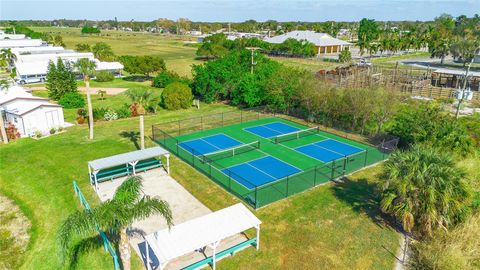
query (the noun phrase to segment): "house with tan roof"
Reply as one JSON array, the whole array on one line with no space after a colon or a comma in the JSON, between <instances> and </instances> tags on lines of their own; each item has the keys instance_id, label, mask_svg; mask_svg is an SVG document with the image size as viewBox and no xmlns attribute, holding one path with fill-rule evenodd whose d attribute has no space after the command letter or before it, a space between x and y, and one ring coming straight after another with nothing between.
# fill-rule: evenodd
<instances>
[{"instance_id":1,"label":"house with tan roof","mask_svg":"<svg viewBox=\"0 0 480 270\"><path fill-rule=\"evenodd\" d=\"M352 46L352 44L348 42L335 38L325 33L320 33L313 31L293 31L287 33L269 38L263 39L267 42L275 44L280 44L290 38L300 41L304 40L314 44L318 55L335 54L340 52L346 47Z\"/></svg>"}]
</instances>

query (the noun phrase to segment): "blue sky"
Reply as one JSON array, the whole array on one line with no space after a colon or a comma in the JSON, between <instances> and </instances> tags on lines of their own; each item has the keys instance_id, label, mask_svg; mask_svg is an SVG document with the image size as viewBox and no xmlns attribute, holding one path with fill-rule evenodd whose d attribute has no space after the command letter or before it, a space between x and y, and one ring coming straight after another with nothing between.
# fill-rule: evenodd
<instances>
[{"instance_id":1,"label":"blue sky","mask_svg":"<svg viewBox=\"0 0 480 270\"><path fill-rule=\"evenodd\" d=\"M359 0L289 0L148 0L82 0L35 0L0 0L0 20L29 19L82 19L99 20L112 19L116 16L120 20L150 21L159 18L175 19L185 17L195 21L229 21L234 22L252 19L263 21L270 19L281 21L323 21L327 20L346 21L358 20L365 17L381 20L430 20L444 12L456 16L463 14L469 16L480 12L480 0Z\"/></svg>"}]
</instances>

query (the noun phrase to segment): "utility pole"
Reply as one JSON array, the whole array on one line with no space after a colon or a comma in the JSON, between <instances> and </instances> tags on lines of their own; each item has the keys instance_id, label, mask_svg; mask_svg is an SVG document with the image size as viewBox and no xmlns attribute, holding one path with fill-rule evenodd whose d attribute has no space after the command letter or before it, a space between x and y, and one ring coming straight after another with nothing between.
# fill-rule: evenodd
<instances>
[{"instance_id":1,"label":"utility pole","mask_svg":"<svg viewBox=\"0 0 480 270\"><path fill-rule=\"evenodd\" d=\"M254 61L254 53L255 51L261 49L257 47L246 47L246 49L251 51L251 74L253 74L254 70L254 65L258 64Z\"/></svg>"},{"instance_id":2,"label":"utility pole","mask_svg":"<svg viewBox=\"0 0 480 270\"><path fill-rule=\"evenodd\" d=\"M471 66L474 60L474 56L468 65L466 70L463 84L461 92L461 97L459 100L457 105L455 117L458 119L459 115L459 112L461 105L463 102L465 98L465 94L467 85L468 77L470 69Z\"/></svg>"}]
</instances>

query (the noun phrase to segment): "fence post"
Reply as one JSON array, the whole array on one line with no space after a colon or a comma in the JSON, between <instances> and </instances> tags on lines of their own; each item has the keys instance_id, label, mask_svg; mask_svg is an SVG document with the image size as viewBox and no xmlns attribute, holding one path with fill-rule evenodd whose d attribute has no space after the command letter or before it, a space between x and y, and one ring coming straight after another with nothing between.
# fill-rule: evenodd
<instances>
[{"instance_id":1,"label":"fence post","mask_svg":"<svg viewBox=\"0 0 480 270\"><path fill-rule=\"evenodd\" d=\"M369 150L370 149L366 149L365 154L364 167L366 166L367 162L367 158Z\"/></svg>"},{"instance_id":2,"label":"fence post","mask_svg":"<svg viewBox=\"0 0 480 270\"><path fill-rule=\"evenodd\" d=\"M181 123L179 119L178 122L178 135L182 135L180 133L180 128L181 130L180 126L181 124L179 123Z\"/></svg>"},{"instance_id":3,"label":"fence post","mask_svg":"<svg viewBox=\"0 0 480 270\"><path fill-rule=\"evenodd\" d=\"M224 125L224 113L223 112L221 113L222 119L222 128Z\"/></svg>"},{"instance_id":4,"label":"fence post","mask_svg":"<svg viewBox=\"0 0 480 270\"><path fill-rule=\"evenodd\" d=\"M335 166L335 161L336 160L332 161L332 165L331 170L332 168L331 173L331 180L335 179L334 178Z\"/></svg>"},{"instance_id":5,"label":"fence post","mask_svg":"<svg viewBox=\"0 0 480 270\"><path fill-rule=\"evenodd\" d=\"M256 210L258 207L258 197L257 195L258 191L258 187L255 187L255 196L254 194L255 201L254 203L255 205L254 206Z\"/></svg>"},{"instance_id":6,"label":"fence post","mask_svg":"<svg viewBox=\"0 0 480 270\"><path fill-rule=\"evenodd\" d=\"M199 117L201 118L201 130L203 131L204 130L203 121L203 116Z\"/></svg>"},{"instance_id":7,"label":"fence post","mask_svg":"<svg viewBox=\"0 0 480 270\"><path fill-rule=\"evenodd\" d=\"M243 123L243 111L241 111L241 123Z\"/></svg>"},{"instance_id":8,"label":"fence post","mask_svg":"<svg viewBox=\"0 0 480 270\"><path fill-rule=\"evenodd\" d=\"M316 167L315 165L314 172L314 179L313 186L316 186L317 170L318 164Z\"/></svg>"},{"instance_id":9,"label":"fence post","mask_svg":"<svg viewBox=\"0 0 480 270\"><path fill-rule=\"evenodd\" d=\"M289 178L287 175L286 182L286 192L285 197L286 199L289 195L287 194L289 194L288 189L289 191Z\"/></svg>"}]
</instances>

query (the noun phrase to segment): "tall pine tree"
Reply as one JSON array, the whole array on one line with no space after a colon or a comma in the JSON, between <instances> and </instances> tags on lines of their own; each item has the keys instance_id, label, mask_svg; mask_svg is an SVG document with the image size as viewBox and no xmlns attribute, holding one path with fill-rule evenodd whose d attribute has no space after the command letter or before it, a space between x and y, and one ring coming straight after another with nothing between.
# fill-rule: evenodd
<instances>
[{"instance_id":1,"label":"tall pine tree","mask_svg":"<svg viewBox=\"0 0 480 270\"><path fill-rule=\"evenodd\" d=\"M73 92L77 92L77 88L76 79L71 63L64 63L62 59L58 58L56 66L51 60L49 63L47 75L47 80L46 87L48 91L49 97L55 100L60 100L66 93Z\"/></svg>"}]
</instances>

